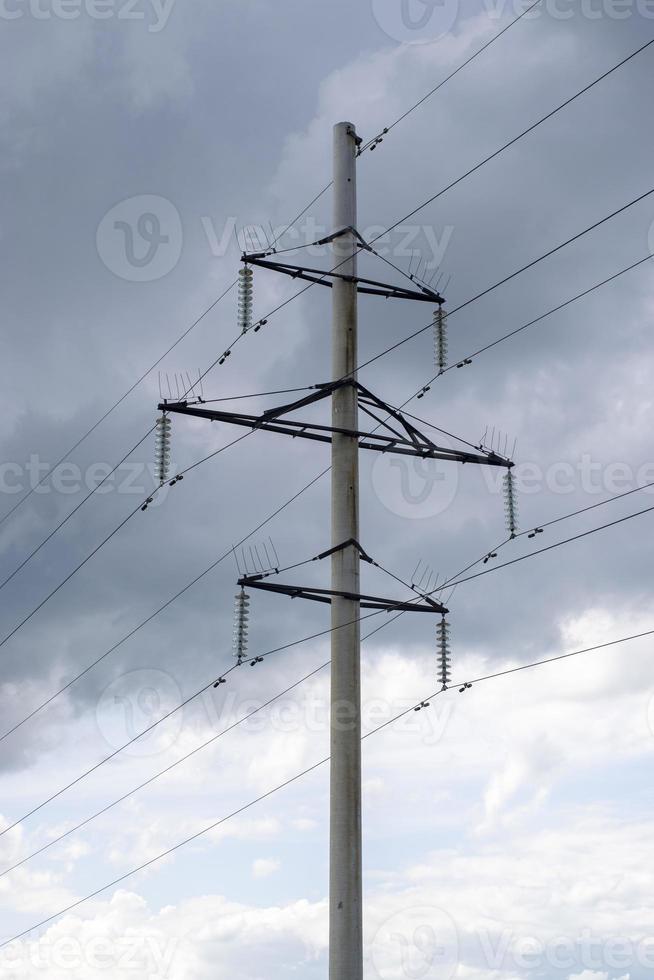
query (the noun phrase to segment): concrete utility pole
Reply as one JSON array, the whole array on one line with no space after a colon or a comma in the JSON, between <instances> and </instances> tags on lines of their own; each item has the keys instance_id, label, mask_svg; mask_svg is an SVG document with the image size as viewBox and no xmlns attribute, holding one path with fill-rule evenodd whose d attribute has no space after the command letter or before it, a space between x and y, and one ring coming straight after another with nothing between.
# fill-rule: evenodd
<instances>
[{"instance_id":1,"label":"concrete utility pole","mask_svg":"<svg viewBox=\"0 0 654 980\"><path fill-rule=\"evenodd\" d=\"M330 980L363 980L362 903L361 730L360 651L360 601L334 597L332 603L331 734L330 877ZM335 547L353 539L359 541L359 504L358 439L334 432L332 443L332 543ZM350 376L356 379L357 349L357 283L334 279L333 284L332 358L334 380ZM354 125L344 122L334 126L334 232L356 228L356 156L358 144ZM332 589L356 595L360 592L359 551L350 545L332 555ZM332 398L332 425L350 430L358 430L358 395L355 387L345 386L334 391ZM357 241L353 231L347 231L333 241L334 264L342 275L357 277Z\"/></svg>"}]
</instances>

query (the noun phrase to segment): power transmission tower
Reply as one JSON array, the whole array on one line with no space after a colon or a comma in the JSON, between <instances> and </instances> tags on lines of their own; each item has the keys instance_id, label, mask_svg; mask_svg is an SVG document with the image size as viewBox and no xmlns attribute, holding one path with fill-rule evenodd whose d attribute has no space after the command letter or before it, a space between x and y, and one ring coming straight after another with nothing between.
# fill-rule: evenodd
<instances>
[{"instance_id":1,"label":"power transmission tower","mask_svg":"<svg viewBox=\"0 0 654 980\"><path fill-rule=\"evenodd\" d=\"M330 892L329 903L330 929L329 980L363 980L362 821L360 639L361 609L435 614L441 617L436 645L440 655L440 676L444 689L449 682L448 628L444 618L448 610L415 585L410 586L423 602L404 602L360 593L360 560L376 564L359 544L359 450L505 468L512 501L511 460L484 445L461 450L440 446L422 433L402 412L385 403L357 380L357 318L358 294L431 303L436 309L434 320L437 362L444 369L447 344L443 297L410 274L413 289L358 277L357 256L360 251L373 251L357 232L356 159L360 141L352 124L344 121L334 127L334 232L316 244L331 244L335 266L327 271L274 261L275 245L267 251L243 254L240 275L239 322L243 334L261 329L267 320L252 321L252 267L256 266L332 288L332 382L312 385L316 392L257 415L206 408L202 397L160 403L159 445L160 481L165 482L170 454L169 412L331 444L332 462L331 548L313 560L331 559L331 589L271 583L267 580L281 570L265 565L255 548L254 571L240 575L238 583L242 590L236 601L235 653L239 664L247 658L247 624L249 599L245 587L331 604L332 675L331 680ZM296 411L330 397L332 405L331 426L290 418ZM376 423L372 431L359 429L359 413L364 413Z\"/></svg>"}]
</instances>

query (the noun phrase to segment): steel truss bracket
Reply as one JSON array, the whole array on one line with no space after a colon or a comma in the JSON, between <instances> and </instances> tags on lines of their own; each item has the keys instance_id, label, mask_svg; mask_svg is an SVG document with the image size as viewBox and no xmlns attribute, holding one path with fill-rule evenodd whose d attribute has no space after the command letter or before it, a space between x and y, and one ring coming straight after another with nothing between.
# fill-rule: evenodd
<instances>
[{"instance_id":1,"label":"steel truss bracket","mask_svg":"<svg viewBox=\"0 0 654 980\"><path fill-rule=\"evenodd\" d=\"M421 432L398 410L380 400L364 386L350 378L330 383L316 385L316 391L294 402L268 410L260 415L227 412L198 407L188 401L159 403L159 410L237 425L255 430L263 430L331 444L334 432L358 439L360 448L379 452L456 462L511 468L514 463L494 452L479 448L479 452L457 450L439 446ZM293 420L287 417L291 413L330 397L334 391L345 386L351 386L357 389L359 408L376 423L378 431L368 432Z\"/></svg>"},{"instance_id":2,"label":"steel truss bracket","mask_svg":"<svg viewBox=\"0 0 654 980\"><path fill-rule=\"evenodd\" d=\"M238 580L239 586L286 595L292 598L300 598L330 604L333 598L337 597L359 602L361 608L372 609L389 612L423 612L441 615L447 614L448 610L444 606L428 597L424 597L424 602L403 602L374 596L327 589L312 588L260 581L247 577L243 577Z\"/></svg>"},{"instance_id":3,"label":"steel truss bracket","mask_svg":"<svg viewBox=\"0 0 654 980\"><path fill-rule=\"evenodd\" d=\"M389 298L403 299L442 305L445 301L443 296L438 292L422 286L417 290L395 286L375 280L350 276L330 270L325 271L297 265L272 261L257 254L243 256L242 260L251 265L269 269L288 276L331 288L333 279L355 282L359 293ZM365 242L362 247L369 248Z\"/></svg>"},{"instance_id":4,"label":"steel truss bracket","mask_svg":"<svg viewBox=\"0 0 654 980\"><path fill-rule=\"evenodd\" d=\"M367 554L357 540L352 538L318 555L315 560L322 560L336 553L346 549L347 547L352 546L358 551L361 559L362 560L370 564L375 564L374 560Z\"/></svg>"}]
</instances>

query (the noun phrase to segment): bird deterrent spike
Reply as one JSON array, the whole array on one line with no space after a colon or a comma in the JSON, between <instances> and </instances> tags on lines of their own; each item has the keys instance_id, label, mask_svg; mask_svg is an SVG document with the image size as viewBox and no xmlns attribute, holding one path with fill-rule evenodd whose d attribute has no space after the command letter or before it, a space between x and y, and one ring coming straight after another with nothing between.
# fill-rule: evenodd
<instances>
[{"instance_id":1,"label":"bird deterrent spike","mask_svg":"<svg viewBox=\"0 0 654 980\"><path fill-rule=\"evenodd\" d=\"M171 441L171 419L164 413L157 419L156 428L155 463L156 479L161 486L166 480L170 465Z\"/></svg>"}]
</instances>

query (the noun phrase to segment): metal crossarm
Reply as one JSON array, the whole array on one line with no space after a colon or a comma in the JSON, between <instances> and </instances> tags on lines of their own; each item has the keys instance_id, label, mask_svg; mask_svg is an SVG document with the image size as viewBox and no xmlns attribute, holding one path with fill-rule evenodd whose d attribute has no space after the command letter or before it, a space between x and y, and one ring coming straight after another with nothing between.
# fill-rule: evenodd
<instances>
[{"instance_id":1,"label":"metal crossarm","mask_svg":"<svg viewBox=\"0 0 654 980\"><path fill-rule=\"evenodd\" d=\"M439 603L425 596L422 602L403 602L370 595L357 594L336 590L302 587L262 581L255 577L244 576L238 580L239 586L250 589L256 589L286 595L292 598L300 598L330 604L334 596L359 602L362 608L372 609L389 612L424 612L443 615L449 611Z\"/></svg>"},{"instance_id":2,"label":"metal crossarm","mask_svg":"<svg viewBox=\"0 0 654 980\"><path fill-rule=\"evenodd\" d=\"M320 270L292 264L275 262L268 259L248 255L243 258L248 264L262 267L289 276L294 279L299 279L331 288L335 279L347 282L356 282L358 293L380 296L384 298L392 298L410 300L440 305L446 301L438 292L425 287L415 290L392 285L371 279L350 276L329 270Z\"/></svg>"},{"instance_id":3,"label":"metal crossarm","mask_svg":"<svg viewBox=\"0 0 654 980\"><path fill-rule=\"evenodd\" d=\"M511 468L513 462L492 451L478 452L451 449L440 446L428 438L397 410L383 402L365 387L351 379L345 379L333 383L316 385L316 392L294 402L268 410L260 415L236 413L204 408L186 401L160 403L160 410L249 428L253 430L263 430L331 444L334 433L355 437L359 440L360 448L379 452L464 463ZM354 386L358 390L360 409L378 423L379 433L293 420L287 417L292 412L330 397L334 391L345 386ZM374 409L386 415L387 419L380 419Z\"/></svg>"}]
</instances>

